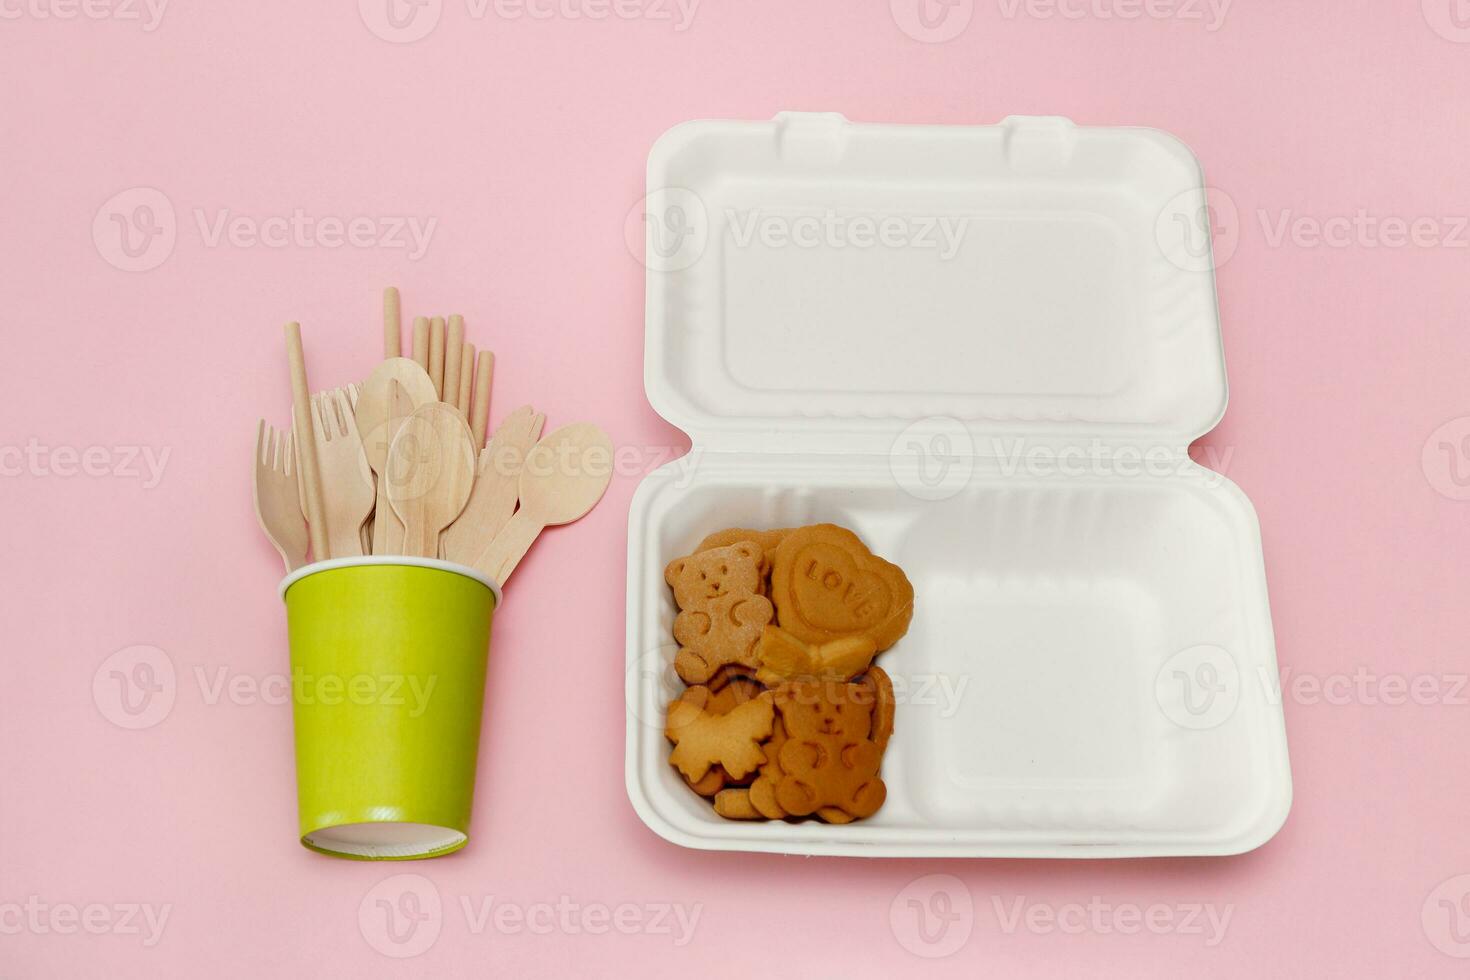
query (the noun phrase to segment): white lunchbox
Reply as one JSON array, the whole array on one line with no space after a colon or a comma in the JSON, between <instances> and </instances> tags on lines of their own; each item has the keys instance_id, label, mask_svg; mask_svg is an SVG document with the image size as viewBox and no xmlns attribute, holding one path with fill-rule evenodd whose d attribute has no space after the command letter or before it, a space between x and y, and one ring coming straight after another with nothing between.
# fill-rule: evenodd
<instances>
[{"instance_id":1,"label":"white lunchbox","mask_svg":"<svg viewBox=\"0 0 1470 980\"><path fill-rule=\"evenodd\" d=\"M769 122L688 122L663 135L650 155L645 213L647 280L645 387L654 409L692 437L691 454L647 476L632 501L629 525L626 784L634 809L657 834L696 848L851 856L1106 857L1233 854L1261 846L1285 821L1292 790L1257 519L1247 498L1224 477L1189 460L1186 448L1223 416L1226 387L1201 167L1182 142L1152 129L1079 127L1062 118L1010 118L993 127L855 125L834 114L784 114ZM896 728L882 766L888 800L873 818L849 824L724 821L669 765L663 712L682 687L672 670L674 605L662 570L708 533L729 527L776 528L819 522L844 524L908 574L917 594L911 631L878 660L898 689Z\"/></svg>"}]
</instances>

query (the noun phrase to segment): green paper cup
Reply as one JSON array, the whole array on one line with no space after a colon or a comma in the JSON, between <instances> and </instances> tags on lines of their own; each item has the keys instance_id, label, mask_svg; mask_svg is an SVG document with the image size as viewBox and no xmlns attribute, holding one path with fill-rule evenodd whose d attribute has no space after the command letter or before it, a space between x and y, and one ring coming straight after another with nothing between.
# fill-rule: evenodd
<instances>
[{"instance_id":1,"label":"green paper cup","mask_svg":"<svg viewBox=\"0 0 1470 980\"><path fill-rule=\"evenodd\" d=\"M326 560L297 570L281 582L289 633L300 839L303 846L328 855L365 860L403 860L434 857L455 852L468 842L491 620L501 598L499 586L473 569L443 561L393 555Z\"/></svg>"}]
</instances>

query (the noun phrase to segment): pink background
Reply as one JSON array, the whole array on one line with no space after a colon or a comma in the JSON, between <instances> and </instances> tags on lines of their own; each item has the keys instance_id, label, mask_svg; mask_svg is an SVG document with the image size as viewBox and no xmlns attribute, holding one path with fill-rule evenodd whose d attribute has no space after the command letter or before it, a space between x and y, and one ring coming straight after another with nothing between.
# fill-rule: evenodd
<instances>
[{"instance_id":1,"label":"pink background","mask_svg":"<svg viewBox=\"0 0 1470 980\"><path fill-rule=\"evenodd\" d=\"M7 374L0 448L38 444L43 466L4 456L6 642L0 739L0 977L565 975L573 970L658 976L876 974L921 968L936 976L1014 975L1026 969L1116 976L1435 975L1464 969L1445 906L1467 892L1465 617L1470 328L1465 215L1470 208L1470 35L1451 19L1455 1L1237 3L1218 25L1183 15L1124 19L1130 0L1078 0L1072 19L996 0L959 1L952 40L910 36L913 2L706 0L682 32L646 0L631 19L511 18L445 0L436 28L414 44L379 38L351 3L171 4L154 31L136 20L61 18L66 0L4 7L0 52L9 94L0 110ZM782 109L836 110L855 120L973 124L1025 113L1167 128L1190 144L1237 213L1217 212L1217 235L1238 241L1218 275L1232 397L1226 420L1206 440L1260 510L1282 670L1323 683L1361 675L1340 698L1287 693L1296 804L1284 831L1260 851L1235 859L1081 863L817 860L688 852L659 840L636 819L623 790L624 527L636 475L620 477L587 521L541 540L496 625L473 845L452 860L393 866L325 860L296 846L289 706L244 696L209 699L218 672L260 683L287 670L278 564L251 516L248 460L256 415L289 420L281 323L301 320L317 386L360 379L377 353L379 287L399 284L409 313L462 311L473 340L498 353L494 415L531 400L556 424L593 417L652 466L689 444L650 410L641 391L643 272L623 243L624 219L642 195L646 150L665 128L692 117L767 117ZM659 934L473 933L459 902L556 903L703 903L692 943ZM230 214L437 218L427 255L411 262L400 248L208 244L199 225ZM1020 899L1057 910L1070 903L1232 907L1223 943L1192 934L1006 931L996 911ZM439 937L415 958L386 960L358 915L370 890L398 872L424 876L444 904ZM142 644L177 683L173 709L149 728L126 730L94 676L114 652ZM935 873L973 897L972 934L946 959L889 923L911 881ZM161 190L175 210L176 245L153 270L123 272L120 247L105 202L138 186ZM48 908L139 903L172 907L159 941L117 927L71 934L16 918L31 897ZM1359 213L1425 223L1417 245L1361 228L1334 246L1273 231L1282 219L1351 219ZM55 474L89 446L107 447L96 468L126 470L127 446L170 452L162 479ZM1433 691L1426 704L1395 704L1394 676Z\"/></svg>"}]
</instances>

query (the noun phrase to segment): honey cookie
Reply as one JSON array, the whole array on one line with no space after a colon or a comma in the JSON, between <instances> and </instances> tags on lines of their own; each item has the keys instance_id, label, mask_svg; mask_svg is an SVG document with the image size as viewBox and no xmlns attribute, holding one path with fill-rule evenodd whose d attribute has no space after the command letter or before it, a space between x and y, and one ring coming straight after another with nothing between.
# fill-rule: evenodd
<instances>
[{"instance_id":1,"label":"honey cookie","mask_svg":"<svg viewBox=\"0 0 1470 980\"><path fill-rule=\"evenodd\" d=\"M765 690L759 683L743 677L731 676L721 677L718 672L708 686L696 686L687 688L680 696L681 700L705 709L709 713L719 715L728 714L731 710L760 696ZM701 780L686 782L696 794L706 797L712 797L728 787L737 785L754 778L753 773L739 780L731 778L721 765L713 765Z\"/></svg>"},{"instance_id":2,"label":"honey cookie","mask_svg":"<svg viewBox=\"0 0 1470 980\"><path fill-rule=\"evenodd\" d=\"M665 578L673 590L680 611L674 620L674 636L681 648L675 658L675 670L686 683L700 684L709 680L716 670L729 663L742 663L754 668L753 653L762 628L775 617L772 602L758 592L762 584L763 555L757 543L746 541L677 559L666 568Z\"/></svg>"},{"instance_id":3,"label":"honey cookie","mask_svg":"<svg viewBox=\"0 0 1470 980\"><path fill-rule=\"evenodd\" d=\"M752 805L749 789L733 788L721 791L714 797L714 809L717 814L727 819L742 820L759 820L765 817Z\"/></svg>"},{"instance_id":4,"label":"honey cookie","mask_svg":"<svg viewBox=\"0 0 1470 980\"><path fill-rule=\"evenodd\" d=\"M775 789L775 801L783 811L796 817L814 814L840 823L842 817L865 818L878 811L886 797L886 788L879 774L883 751L872 739L873 709L853 694L863 686L798 681L784 686L775 694L787 740L777 755L782 775Z\"/></svg>"},{"instance_id":5,"label":"honey cookie","mask_svg":"<svg viewBox=\"0 0 1470 980\"><path fill-rule=\"evenodd\" d=\"M808 643L821 644L852 637L869 637L878 652L888 649L906 633L913 614L914 590L900 567L874 555L853 532L833 524L818 524L790 532L777 549L771 575L771 594L780 627Z\"/></svg>"},{"instance_id":6,"label":"honey cookie","mask_svg":"<svg viewBox=\"0 0 1470 980\"><path fill-rule=\"evenodd\" d=\"M858 682L872 694L872 727L870 738L880 749L885 750L894 729L894 722L896 711L896 702L892 682L889 676L882 668L875 665L870 667Z\"/></svg>"},{"instance_id":7,"label":"honey cookie","mask_svg":"<svg viewBox=\"0 0 1470 980\"><path fill-rule=\"evenodd\" d=\"M723 715L711 713L707 708L679 698L668 707L665 735L675 745L669 760L692 785L701 782L716 764L735 779L743 778L757 769L765 758L761 743L770 737L774 716L773 701L771 695L764 695Z\"/></svg>"},{"instance_id":8,"label":"honey cookie","mask_svg":"<svg viewBox=\"0 0 1470 980\"><path fill-rule=\"evenodd\" d=\"M749 788L748 797L753 808L767 819L782 819L788 815L776 799L776 790L784 774L781 769L779 759L780 751L787 741L782 721L779 712L774 716L771 737L763 746L764 761Z\"/></svg>"},{"instance_id":9,"label":"honey cookie","mask_svg":"<svg viewBox=\"0 0 1470 980\"><path fill-rule=\"evenodd\" d=\"M776 687L785 682L802 678L827 678L846 681L864 672L869 666L876 652L875 642L867 636L847 637L819 645L807 643L779 627L765 626L754 656L758 665L756 679L770 687Z\"/></svg>"},{"instance_id":10,"label":"honey cookie","mask_svg":"<svg viewBox=\"0 0 1470 980\"><path fill-rule=\"evenodd\" d=\"M773 563L776 550L792 529L786 528L761 531L738 528L715 532L705 537L694 550L696 553L747 541L755 543L761 548L767 564L767 571Z\"/></svg>"}]
</instances>

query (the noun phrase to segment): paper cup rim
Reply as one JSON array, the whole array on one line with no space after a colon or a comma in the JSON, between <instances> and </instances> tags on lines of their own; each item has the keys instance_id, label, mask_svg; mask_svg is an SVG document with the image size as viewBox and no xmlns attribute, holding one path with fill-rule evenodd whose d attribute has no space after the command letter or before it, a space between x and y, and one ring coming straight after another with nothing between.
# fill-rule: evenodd
<instances>
[{"instance_id":1,"label":"paper cup rim","mask_svg":"<svg viewBox=\"0 0 1470 980\"><path fill-rule=\"evenodd\" d=\"M316 562L302 567L288 574L281 582L278 591L283 602L290 587L302 579L315 574L342 568L365 566L403 566L428 568L460 575L482 584L492 592L497 611L503 600L502 588L494 580L473 568L444 560L411 556L376 555L335 558Z\"/></svg>"}]
</instances>

